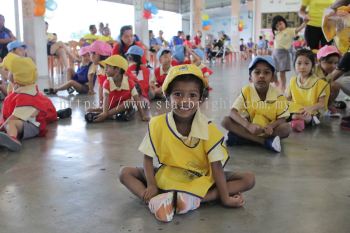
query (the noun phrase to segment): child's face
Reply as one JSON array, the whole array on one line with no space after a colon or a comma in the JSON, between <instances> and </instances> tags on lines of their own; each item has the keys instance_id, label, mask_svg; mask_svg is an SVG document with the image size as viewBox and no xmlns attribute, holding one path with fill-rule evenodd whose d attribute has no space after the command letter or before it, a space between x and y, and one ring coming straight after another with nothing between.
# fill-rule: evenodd
<instances>
[{"instance_id":1,"label":"child's face","mask_svg":"<svg viewBox=\"0 0 350 233\"><path fill-rule=\"evenodd\" d=\"M134 40L134 36L133 35L132 30L128 30L124 31L124 32L121 38L121 39L126 45L130 45L132 44Z\"/></svg>"},{"instance_id":2,"label":"child's face","mask_svg":"<svg viewBox=\"0 0 350 233\"><path fill-rule=\"evenodd\" d=\"M83 64L84 63L88 63L92 60L90 60L90 55L91 54L87 53L85 54L82 56L81 56Z\"/></svg>"},{"instance_id":3,"label":"child's face","mask_svg":"<svg viewBox=\"0 0 350 233\"><path fill-rule=\"evenodd\" d=\"M26 56L26 51L23 47L19 47L13 50L13 52L19 56L24 57Z\"/></svg>"},{"instance_id":4,"label":"child's face","mask_svg":"<svg viewBox=\"0 0 350 233\"><path fill-rule=\"evenodd\" d=\"M175 114L181 119L186 119L190 118L194 115L198 108L200 103L200 87L197 82L187 81L177 81L174 84L172 91L170 95L170 101L174 114Z\"/></svg>"},{"instance_id":5,"label":"child's face","mask_svg":"<svg viewBox=\"0 0 350 233\"><path fill-rule=\"evenodd\" d=\"M333 72L336 68L339 61L339 57L335 55L334 56L330 56L329 58L322 60L321 60L320 64L323 71L327 74L329 74Z\"/></svg>"},{"instance_id":6,"label":"child's face","mask_svg":"<svg viewBox=\"0 0 350 233\"><path fill-rule=\"evenodd\" d=\"M105 70L107 76L110 77L114 77L120 73L120 71L118 67L111 66L107 64Z\"/></svg>"},{"instance_id":7,"label":"child's face","mask_svg":"<svg viewBox=\"0 0 350 233\"><path fill-rule=\"evenodd\" d=\"M110 34L110 30L108 28L104 28L102 32L104 36L109 36Z\"/></svg>"},{"instance_id":8,"label":"child's face","mask_svg":"<svg viewBox=\"0 0 350 233\"><path fill-rule=\"evenodd\" d=\"M163 54L160 58L160 62L162 65L166 65L170 64L171 60L171 55L170 53L167 53Z\"/></svg>"},{"instance_id":9,"label":"child's face","mask_svg":"<svg viewBox=\"0 0 350 233\"><path fill-rule=\"evenodd\" d=\"M305 77L309 76L311 72L312 68L312 62L308 57L301 55L302 56L298 56L295 63L295 68L297 73L302 76Z\"/></svg>"},{"instance_id":10,"label":"child's face","mask_svg":"<svg viewBox=\"0 0 350 233\"><path fill-rule=\"evenodd\" d=\"M251 79L254 84L255 88L258 90L268 90L269 85L271 81L273 78L273 73L270 66L264 62L258 62L253 70L252 69L251 75Z\"/></svg>"},{"instance_id":11,"label":"child's face","mask_svg":"<svg viewBox=\"0 0 350 233\"><path fill-rule=\"evenodd\" d=\"M284 30L286 27L285 23L283 21L279 21L276 26L276 29L279 31Z\"/></svg>"},{"instance_id":12,"label":"child's face","mask_svg":"<svg viewBox=\"0 0 350 233\"><path fill-rule=\"evenodd\" d=\"M96 65L98 65L100 60L100 55L95 53L96 52L91 52L90 54L90 58L92 62Z\"/></svg>"}]
</instances>

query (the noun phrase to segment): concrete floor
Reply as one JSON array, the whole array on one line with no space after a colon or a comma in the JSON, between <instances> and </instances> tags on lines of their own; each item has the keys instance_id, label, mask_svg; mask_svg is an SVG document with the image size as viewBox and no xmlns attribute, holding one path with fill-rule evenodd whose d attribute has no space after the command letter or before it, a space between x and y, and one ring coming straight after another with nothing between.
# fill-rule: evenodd
<instances>
[{"instance_id":1,"label":"concrete floor","mask_svg":"<svg viewBox=\"0 0 350 233\"><path fill-rule=\"evenodd\" d=\"M59 233L63 232L78 233L154 232L212 232L321 233L350 233L350 148L349 139L350 133L339 129L340 119L325 119L319 127L307 130L300 134L293 133L289 138L283 141L283 152L277 155L259 147L242 146L228 149L231 157L226 168L238 171L252 170L256 175L256 185L254 189L245 194L246 204L244 208L236 209L225 208L218 204L208 204L189 214L175 217L173 222L166 224L158 223L144 205L119 183L117 176L119 168L124 165L138 166L142 165L142 156L137 149L146 131L147 123L141 122L138 118L128 123L110 122L99 124L87 125L83 119L84 109L84 101L92 101L94 97L82 96L68 96L63 91L60 96L52 98L58 108L71 103L73 110L73 117L50 125L50 131L45 139L38 138L25 141L20 153L12 153L0 148L0 233ZM240 87L247 82L247 63L240 64L214 64L215 75L210 79L213 89L209 101L203 105L204 111L218 124L227 113L233 99L239 92ZM165 111L155 109L157 104L153 104L153 115Z\"/></svg>"}]
</instances>

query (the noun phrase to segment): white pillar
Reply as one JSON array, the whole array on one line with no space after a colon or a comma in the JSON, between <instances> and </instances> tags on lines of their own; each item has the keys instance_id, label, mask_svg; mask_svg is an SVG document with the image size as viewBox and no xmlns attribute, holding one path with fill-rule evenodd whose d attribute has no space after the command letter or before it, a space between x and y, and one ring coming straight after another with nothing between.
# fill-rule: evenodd
<instances>
[{"instance_id":1,"label":"white pillar","mask_svg":"<svg viewBox=\"0 0 350 233\"><path fill-rule=\"evenodd\" d=\"M19 3L18 1L20 0L14 0L14 4L15 16L15 22L16 32L16 36L17 40L21 40L20 25L19 7Z\"/></svg>"},{"instance_id":2,"label":"white pillar","mask_svg":"<svg viewBox=\"0 0 350 233\"><path fill-rule=\"evenodd\" d=\"M197 31L200 30L201 30L201 14L204 0L190 0L190 30L189 35L190 33L191 37L195 36Z\"/></svg>"},{"instance_id":3,"label":"white pillar","mask_svg":"<svg viewBox=\"0 0 350 233\"><path fill-rule=\"evenodd\" d=\"M240 34L238 28L239 21L240 17L240 1L236 0L231 0L231 33L230 31L231 41L232 45L235 51L239 51L239 46Z\"/></svg>"},{"instance_id":4,"label":"white pillar","mask_svg":"<svg viewBox=\"0 0 350 233\"><path fill-rule=\"evenodd\" d=\"M45 23L43 17L35 17L33 13L34 5L34 0L22 0L23 24L23 40L28 46L28 56L32 57L37 65L38 73L39 78L42 77L48 78L47 47L47 39L45 29ZM40 89L48 84L43 84L44 86L41 85L41 82L39 82Z\"/></svg>"},{"instance_id":5,"label":"white pillar","mask_svg":"<svg viewBox=\"0 0 350 233\"><path fill-rule=\"evenodd\" d=\"M253 15L254 21L253 19L254 25L254 36L255 42L257 42L261 33L261 21L262 17L261 8L261 1L254 0L254 6Z\"/></svg>"},{"instance_id":6,"label":"white pillar","mask_svg":"<svg viewBox=\"0 0 350 233\"><path fill-rule=\"evenodd\" d=\"M138 35L143 43L148 47L149 45L149 41L148 24L148 20L144 19L143 16L144 2L147 2L143 0L134 0L134 15L135 19L134 24L135 26L134 33Z\"/></svg>"}]
</instances>

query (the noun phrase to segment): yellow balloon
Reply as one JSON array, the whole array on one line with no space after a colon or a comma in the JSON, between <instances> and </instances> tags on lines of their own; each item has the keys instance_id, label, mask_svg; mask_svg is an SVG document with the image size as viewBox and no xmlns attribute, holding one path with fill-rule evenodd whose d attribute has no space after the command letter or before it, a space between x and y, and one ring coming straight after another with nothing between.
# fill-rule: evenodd
<instances>
[{"instance_id":1,"label":"yellow balloon","mask_svg":"<svg viewBox=\"0 0 350 233\"><path fill-rule=\"evenodd\" d=\"M203 14L202 17L203 22L204 21L209 20L209 15L207 14Z\"/></svg>"}]
</instances>

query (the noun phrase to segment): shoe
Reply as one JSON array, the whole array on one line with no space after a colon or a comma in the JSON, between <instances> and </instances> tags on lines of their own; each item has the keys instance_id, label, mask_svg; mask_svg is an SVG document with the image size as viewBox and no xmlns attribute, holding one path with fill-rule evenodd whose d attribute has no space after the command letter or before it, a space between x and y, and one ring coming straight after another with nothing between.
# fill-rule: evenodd
<instances>
[{"instance_id":1,"label":"shoe","mask_svg":"<svg viewBox=\"0 0 350 233\"><path fill-rule=\"evenodd\" d=\"M16 152L20 150L22 145L21 144L16 138L12 137L7 134L3 132L0 132L0 146L6 147L7 149L11 151Z\"/></svg>"},{"instance_id":2,"label":"shoe","mask_svg":"<svg viewBox=\"0 0 350 233\"><path fill-rule=\"evenodd\" d=\"M335 108L342 109L346 109L347 106L345 102L343 101L334 101L333 105Z\"/></svg>"},{"instance_id":3,"label":"shoe","mask_svg":"<svg viewBox=\"0 0 350 233\"><path fill-rule=\"evenodd\" d=\"M342 117L342 120L341 118L342 122L350 122L350 116L345 116L347 117Z\"/></svg>"},{"instance_id":4,"label":"shoe","mask_svg":"<svg viewBox=\"0 0 350 233\"><path fill-rule=\"evenodd\" d=\"M291 121L291 127L294 131L298 132L302 132L305 128L305 124L304 120L300 119L295 119Z\"/></svg>"},{"instance_id":5,"label":"shoe","mask_svg":"<svg viewBox=\"0 0 350 233\"><path fill-rule=\"evenodd\" d=\"M228 147L230 147L236 145L243 145L248 143L249 141L231 132L228 132L227 136L226 145Z\"/></svg>"},{"instance_id":6,"label":"shoe","mask_svg":"<svg viewBox=\"0 0 350 233\"><path fill-rule=\"evenodd\" d=\"M312 122L311 120L313 126L314 125L319 125L320 123L320 121L318 117L316 116L312 116Z\"/></svg>"},{"instance_id":7,"label":"shoe","mask_svg":"<svg viewBox=\"0 0 350 233\"><path fill-rule=\"evenodd\" d=\"M43 92L47 95L49 95L56 94L56 93L53 88L46 88L48 89L43 89Z\"/></svg>"},{"instance_id":8,"label":"shoe","mask_svg":"<svg viewBox=\"0 0 350 233\"><path fill-rule=\"evenodd\" d=\"M345 122L341 122L340 127L341 125L341 129L350 131L350 121L343 121Z\"/></svg>"},{"instance_id":9,"label":"shoe","mask_svg":"<svg viewBox=\"0 0 350 233\"><path fill-rule=\"evenodd\" d=\"M67 90L68 94L70 94L74 93L75 89L73 87L69 87Z\"/></svg>"},{"instance_id":10,"label":"shoe","mask_svg":"<svg viewBox=\"0 0 350 233\"><path fill-rule=\"evenodd\" d=\"M57 112L57 116L61 119L63 119L71 117L72 113L72 109L70 108L65 108L67 109L58 110Z\"/></svg>"},{"instance_id":11,"label":"shoe","mask_svg":"<svg viewBox=\"0 0 350 233\"><path fill-rule=\"evenodd\" d=\"M135 116L136 110L133 108L130 109L125 111L121 113L116 114L113 118L114 119L118 121L129 121L133 118L134 114Z\"/></svg>"},{"instance_id":12,"label":"shoe","mask_svg":"<svg viewBox=\"0 0 350 233\"><path fill-rule=\"evenodd\" d=\"M155 216L157 220L164 222L169 222L173 219L174 213L174 193L172 192L168 192L157 195L150 200L149 205L148 205L150 210Z\"/></svg>"},{"instance_id":13,"label":"shoe","mask_svg":"<svg viewBox=\"0 0 350 233\"><path fill-rule=\"evenodd\" d=\"M265 147L266 148L275 152L281 152L281 150L280 137L278 136L274 137L272 137L265 139L264 145Z\"/></svg>"},{"instance_id":14,"label":"shoe","mask_svg":"<svg viewBox=\"0 0 350 233\"><path fill-rule=\"evenodd\" d=\"M188 194L183 192L177 192L176 205L176 214L184 214L192 210L199 208L201 201L201 199L200 198L193 195Z\"/></svg>"},{"instance_id":15,"label":"shoe","mask_svg":"<svg viewBox=\"0 0 350 233\"><path fill-rule=\"evenodd\" d=\"M100 113L94 112L90 112L85 114L85 119L87 123L93 123L93 122L97 117Z\"/></svg>"}]
</instances>

